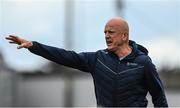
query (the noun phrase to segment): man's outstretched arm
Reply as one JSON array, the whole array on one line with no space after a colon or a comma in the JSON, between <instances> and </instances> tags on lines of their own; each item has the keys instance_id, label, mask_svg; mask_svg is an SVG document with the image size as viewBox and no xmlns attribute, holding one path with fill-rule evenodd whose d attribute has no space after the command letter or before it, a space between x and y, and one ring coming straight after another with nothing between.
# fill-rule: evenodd
<instances>
[{"instance_id":1,"label":"man's outstretched arm","mask_svg":"<svg viewBox=\"0 0 180 108\"><path fill-rule=\"evenodd\" d=\"M77 53L73 51L68 51L64 49L54 47L46 45L33 41L28 41L17 36L11 35L5 39L10 40L10 43L14 43L20 45L16 48L20 49L21 48L28 48L29 51L35 54L43 57L47 59L57 63L63 65L74 68L84 71L91 71L94 58L95 58L95 54L94 52L90 53Z\"/></svg>"}]
</instances>

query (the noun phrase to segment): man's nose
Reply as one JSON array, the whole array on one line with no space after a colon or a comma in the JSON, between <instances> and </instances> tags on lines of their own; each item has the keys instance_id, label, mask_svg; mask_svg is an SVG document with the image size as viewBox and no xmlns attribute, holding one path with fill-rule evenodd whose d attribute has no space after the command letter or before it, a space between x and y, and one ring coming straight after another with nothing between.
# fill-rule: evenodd
<instances>
[{"instance_id":1,"label":"man's nose","mask_svg":"<svg viewBox=\"0 0 180 108\"><path fill-rule=\"evenodd\" d=\"M105 33L105 37L108 38L110 37L109 33Z\"/></svg>"}]
</instances>

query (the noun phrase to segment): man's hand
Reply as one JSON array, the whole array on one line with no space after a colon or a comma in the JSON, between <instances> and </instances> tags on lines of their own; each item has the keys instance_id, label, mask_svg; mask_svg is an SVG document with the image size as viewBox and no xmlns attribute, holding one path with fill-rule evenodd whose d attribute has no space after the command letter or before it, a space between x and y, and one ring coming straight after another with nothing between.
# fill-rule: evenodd
<instances>
[{"instance_id":1,"label":"man's hand","mask_svg":"<svg viewBox=\"0 0 180 108\"><path fill-rule=\"evenodd\" d=\"M9 40L9 43L14 44L16 44L20 45L16 48L19 49L24 48L28 48L34 45L33 44L31 41L28 41L17 36L13 35L10 35L4 39Z\"/></svg>"}]
</instances>

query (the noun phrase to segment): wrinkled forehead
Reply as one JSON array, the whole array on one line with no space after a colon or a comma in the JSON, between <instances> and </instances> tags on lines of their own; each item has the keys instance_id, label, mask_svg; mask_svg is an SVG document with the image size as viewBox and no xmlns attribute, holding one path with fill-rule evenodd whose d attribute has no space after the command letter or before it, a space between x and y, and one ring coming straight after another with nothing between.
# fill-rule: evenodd
<instances>
[{"instance_id":1,"label":"wrinkled forehead","mask_svg":"<svg viewBox=\"0 0 180 108\"><path fill-rule=\"evenodd\" d=\"M107 22L105 26L105 30L115 30L120 29L122 25L121 24L119 21L110 21L108 22Z\"/></svg>"},{"instance_id":2,"label":"wrinkled forehead","mask_svg":"<svg viewBox=\"0 0 180 108\"><path fill-rule=\"evenodd\" d=\"M115 26L114 24L114 26L106 25L104 29L105 30L119 30L120 28L120 26L118 25Z\"/></svg>"},{"instance_id":3,"label":"wrinkled forehead","mask_svg":"<svg viewBox=\"0 0 180 108\"><path fill-rule=\"evenodd\" d=\"M110 27L117 26L121 26L121 21L117 20L111 20L107 22L105 26L112 26Z\"/></svg>"}]
</instances>

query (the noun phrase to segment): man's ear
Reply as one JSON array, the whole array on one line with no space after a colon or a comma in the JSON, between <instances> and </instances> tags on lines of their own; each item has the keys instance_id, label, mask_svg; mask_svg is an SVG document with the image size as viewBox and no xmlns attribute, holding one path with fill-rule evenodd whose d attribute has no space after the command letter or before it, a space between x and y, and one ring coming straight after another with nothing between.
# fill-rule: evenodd
<instances>
[{"instance_id":1,"label":"man's ear","mask_svg":"<svg viewBox=\"0 0 180 108\"><path fill-rule=\"evenodd\" d=\"M125 41L128 40L128 33L123 33L122 39Z\"/></svg>"}]
</instances>

